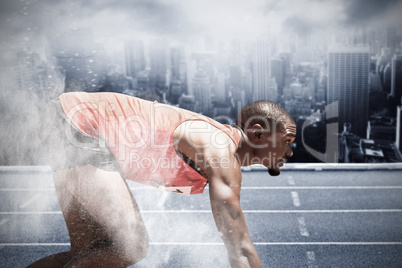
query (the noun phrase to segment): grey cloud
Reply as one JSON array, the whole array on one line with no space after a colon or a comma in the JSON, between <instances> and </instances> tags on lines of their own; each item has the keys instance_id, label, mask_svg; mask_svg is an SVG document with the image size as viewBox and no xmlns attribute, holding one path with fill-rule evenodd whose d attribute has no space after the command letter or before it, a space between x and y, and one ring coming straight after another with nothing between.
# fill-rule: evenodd
<instances>
[{"instance_id":1,"label":"grey cloud","mask_svg":"<svg viewBox=\"0 0 402 268\"><path fill-rule=\"evenodd\" d=\"M271 12L278 10L279 2L280 1L269 1L265 4L264 11L264 15L266 15Z\"/></svg>"},{"instance_id":2,"label":"grey cloud","mask_svg":"<svg viewBox=\"0 0 402 268\"><path fill-rule=\"evenodd\" d=\"M282 25L284 29L290 31L299 35L308 35L312 33L318 26L307 18L305 18L301 16L296 15L294 16L289 17L283 21Z\"/></svg>"},{"instance_id":3,"label":"grey cloud","mask_svg":"<svg viewBox=\"0 0 402 268\"><path fill-rule=\"evenodd\" d=\"M89 0L64 1L38 0L22 1L18 0L2 0L0 3L0 20L1 42L14 42L21 43L18 36L22 39L27 35L31 34L30 39L43 37L50 30L57 31L61 28L67 28L75 22L80 28L80 25L98 30L99 33L105 30L102 26L96 24L96 22L105 21L116 29L120 29L120 33L126 33L123 31L142 32L151 35L159 36L163 35L179 39L190 34L194 34L201 30L199 27L192 22L191 15L184 12L179 4L172 4L156 0L137 0L133 1L125 0L120 1L102 0L93 1ZM115 25L115 16L125 16L124 25ZM88 25L88 21L93 21L94 23Z\"/></svg>"},{"instance_id":4,"label":"grey cloud","mask_svg":"<svg viewBox=\"0 0 402 268\"><path fill-rule=\"evenodd\" d=\"M129 15L131 20L134 22L140 21L143 28L151 33L161 35L159 34L173 35L188 34L197 30L197 28L191 21L191 14L186 14L179 5L169 4L155 0L141 0L131 1L127 0L119 1L108 1L91 5L86 4L86 8L90 8L94 13L104 11L121 12Z\"/></svg>"},{"instance_id":5,"label":"grey cloud","mask_svg":"<svg viewBox=\"0 0 402 268\"><path fill-rule=\"evenodd\" d=\"M346 23L356 24L371 22L369 21L380 19L396 6L396 5L402 1L398 0L381 0L383 1L375 0L345 0L344 2L346 18Z\"/></svg>"}]
</instances>

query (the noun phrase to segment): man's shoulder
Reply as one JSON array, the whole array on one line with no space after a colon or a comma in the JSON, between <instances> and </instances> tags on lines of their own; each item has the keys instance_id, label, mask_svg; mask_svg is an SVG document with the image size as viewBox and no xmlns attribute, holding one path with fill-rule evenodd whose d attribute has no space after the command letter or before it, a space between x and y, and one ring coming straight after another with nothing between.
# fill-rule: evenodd
<instances>
[{"instance_id":1,"label":"man's shoulder","mask_svg":"<svg viewBox=\"0 0 402 268\"><path fill-rule=\"evenodd\" d=\"M231 147L236 148L236 146L232 138L228 134L224 127L220 127L210 123L209 121L199 120L190 120L182 123L179 127L176 134L177 134L191 142L190 146L191 145L204 147L206 149L222 151Z\"/></svg>"}]
</instances>

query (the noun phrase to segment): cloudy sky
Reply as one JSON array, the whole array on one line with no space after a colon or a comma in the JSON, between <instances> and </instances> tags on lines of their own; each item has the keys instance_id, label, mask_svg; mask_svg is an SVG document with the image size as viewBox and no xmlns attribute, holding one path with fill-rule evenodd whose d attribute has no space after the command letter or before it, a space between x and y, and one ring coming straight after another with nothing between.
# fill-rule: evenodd
<instances>
[{"instance_id":1,"label":"cloudy sky","mask_svg":"<svg viewBox=\"0 0 402 268\"><path fill-rule=\"evenodd\" d=\"M294 33L302 35L309 35L324 31L344 30L363 23L369 27L394 25L401 29L402 0L300 0L296 1L286 0L281 1L263 0L119 0L25 0L0 0L0 46L2 50L18 47L26 47L37 48L42 46L46 37L46 33L62 31L63 29L89 27L93 29L96 41L111 45L116 44L127 38L148 38L164 36L180 42L186 42L195 36L202 36L208 34L220 39L243 38L253 38L269 31L273 33Z\"/></svg>"}]
</instances>

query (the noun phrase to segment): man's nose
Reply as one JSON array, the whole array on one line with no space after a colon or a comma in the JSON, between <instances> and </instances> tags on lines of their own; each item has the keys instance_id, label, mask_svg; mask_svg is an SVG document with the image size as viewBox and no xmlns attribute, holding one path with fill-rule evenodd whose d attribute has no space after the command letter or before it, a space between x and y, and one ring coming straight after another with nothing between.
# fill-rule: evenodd
<instances>
[{"instance_id":1,"label":"man's nose","mask_svg":"<svg viewBox=\"0 0 402 268\"><path fill-rule=\"evenodd\" d=\"M286 156L289 158L293 156L293 152L291 148L290 146L286 153Z\"/></svg>"}]
</instances>

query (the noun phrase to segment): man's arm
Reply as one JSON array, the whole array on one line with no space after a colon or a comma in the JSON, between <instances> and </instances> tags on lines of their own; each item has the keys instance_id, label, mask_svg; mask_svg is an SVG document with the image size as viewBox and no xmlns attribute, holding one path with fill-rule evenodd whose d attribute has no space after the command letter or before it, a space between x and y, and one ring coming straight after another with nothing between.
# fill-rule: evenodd
<instances>
[{"instance_id":1,"label":"man's arm","mask_svg":"<svg viewBox=\"0 0 402 268\"><path fill-rule=\"evenodd\" d=\"M219 130L213 128L205 122L199 121L189 121L181 124L175 131L176 143L176 150L182 152L198 164L207 175L209 183L211 205L214 218L219 231L227 249L230 263L232 267L262 267L254 246L250 238L244 216L240 206L240 198L241 174L240 165L234 156L236 147L233 141L225 134Z\"/></svg>"},{"instance_id":2,"label":"man's arm","mask_svg":"<svg viewBox=\"0 0 402 268\"><path fill-rule=\"evenodd\" d=\"M233 166L229 168L212 168L208 170L210 199L212 210L216 225L228 252L229 261L232 267L262 267L257 253L249 234L247 226L240 204L241 172L238 163L237 168Z\"/></svg>"}]
</instances>

